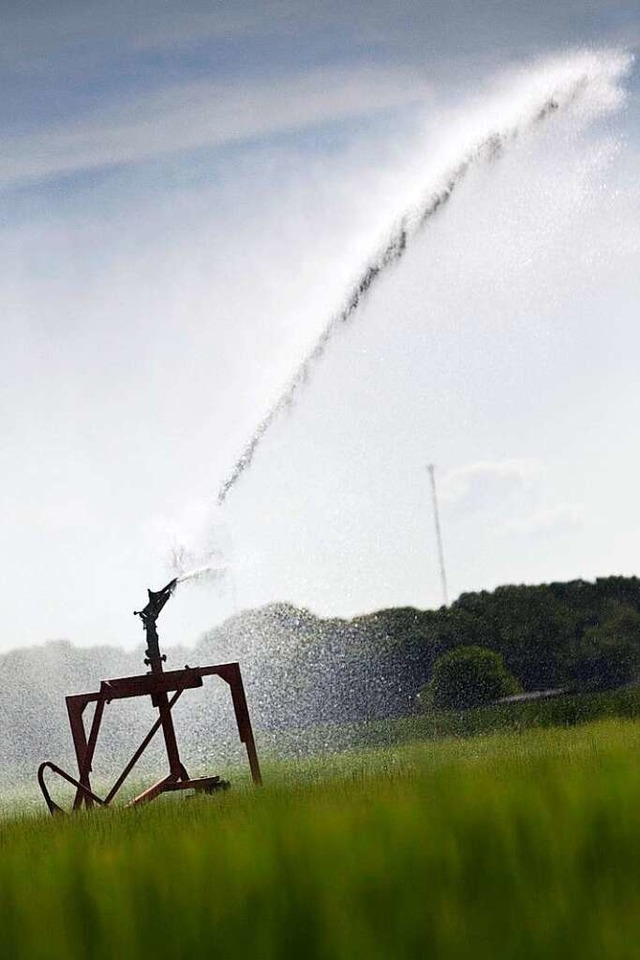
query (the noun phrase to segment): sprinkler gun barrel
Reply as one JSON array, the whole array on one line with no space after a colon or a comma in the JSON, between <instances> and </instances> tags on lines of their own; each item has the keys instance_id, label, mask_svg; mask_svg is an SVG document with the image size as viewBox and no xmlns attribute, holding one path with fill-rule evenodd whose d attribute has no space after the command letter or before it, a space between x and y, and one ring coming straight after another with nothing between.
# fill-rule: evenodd
<instances>
[{"instance_id":1,"label":"sprinkler gun barrel","mask_svg":"<svg viewBox=\"0 0 640 960\"><path fill-rule=\"evenodd\" d=\"M160 654L156 622L160 613L172 594L177 584L177 578L175 578L159 591L152 591L148 589L148 603L142 611L134 611L134 615L139 616L142 620L147 638L147 646L145 664L150 665L153 671L162 671L162 662L167 658Z\"/></svg>"},{"instance_id":2,"label":"sprinkler gun barrel","mask_svg":"<svg viewBox=\"0 0 640 960\"><path fill-rule=\"evenodd\" d=\"M155 622L166 603L171 596L177 584L177 576L159 591L152 591L148 589L148 602L145 608L140 611L134 611L134 615L140 616L145 626L150 622Z\"/></svg>"}]
</instances>

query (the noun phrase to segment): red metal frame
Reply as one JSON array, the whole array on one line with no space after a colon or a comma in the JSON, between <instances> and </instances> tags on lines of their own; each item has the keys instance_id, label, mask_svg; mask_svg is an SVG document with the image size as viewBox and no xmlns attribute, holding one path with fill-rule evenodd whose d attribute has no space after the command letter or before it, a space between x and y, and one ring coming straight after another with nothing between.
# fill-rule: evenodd
<instances>
[{"instance_id":1,"label":"red metal frame","mask_svg":"<svg viewBox=\"0 0 640 960\"><path fill-rule=\"evenodd\" d=\"M78 767L78 778L74 777L50 761L42 763L38 771L38 781L51 814L61 812L61 808L52 799L44 777L45 770L50 770L76 787L73 809L95 805L106 806L110 804L157 732L162 729L170 773L134 798L129 805L135 805L151 801L164 792L191 789L201 792L213 792L229 785L218 777L190 778L181 761L173 723L172 708L185 690L203 687L203 677L219 676L230 688L240 740L244 742L254 785L261 785L261 775L240 668L237 662L164 672L160 655L150 657L151 673L102 681L98 691L65 697ZM100 798L92 789L90 776L105 706L115 700L149 696L160 714L116 780L106 797ZM88 733L85 726L84 711L90 703L96 703Z\"/></svg>"}]
</instances>

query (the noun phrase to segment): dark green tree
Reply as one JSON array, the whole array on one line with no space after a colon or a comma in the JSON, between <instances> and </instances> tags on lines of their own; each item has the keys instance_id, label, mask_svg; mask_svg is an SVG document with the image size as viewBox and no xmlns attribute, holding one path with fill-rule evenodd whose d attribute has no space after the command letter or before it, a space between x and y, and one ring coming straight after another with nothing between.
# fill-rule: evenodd
<instances>
[{"instance_id":1,"label":"dark green tree","mask_svg":"<svg viewBox=\"0 0 640 960\"><path fill-rule=\"evenodd\" d=\"M506 669L501 655L497 653L478 646L467 646L452 650L439 657L434 664L433 674L426 693L426 698L436 707L442 709L462 709L492 702L517 691L518 686L514 678Z\"/></svg>"}]
</instances>

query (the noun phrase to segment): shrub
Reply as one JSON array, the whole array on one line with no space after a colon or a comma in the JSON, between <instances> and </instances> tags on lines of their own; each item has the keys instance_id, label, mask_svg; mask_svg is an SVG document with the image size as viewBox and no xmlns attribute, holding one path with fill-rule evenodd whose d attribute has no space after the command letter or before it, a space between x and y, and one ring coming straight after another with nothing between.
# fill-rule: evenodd
<instances>
[{"instance_id":1,"label":"shrub","mask_svg":"<svg viewBox=\"0 0 640 960\"><path fill-rule=\"evenodd\" d=\"M492 702L517 691L519 686L506 669L501 654L476 646L469 646L459 648L444 654L436 660L431 680L421 698L424 703L429 702L438 709L463 709Z\"/></svg>"}]
</instances>

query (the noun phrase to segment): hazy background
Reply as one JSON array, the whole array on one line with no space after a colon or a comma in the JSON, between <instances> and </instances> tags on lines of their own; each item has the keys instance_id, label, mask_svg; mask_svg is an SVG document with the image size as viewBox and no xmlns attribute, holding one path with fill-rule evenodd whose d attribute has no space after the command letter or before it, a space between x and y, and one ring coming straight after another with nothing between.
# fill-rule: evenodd
<instances>
[{"instance_id":1,"label":"hazy background","mask_svg":"<svg viewBox=\"0 0 640 960\"><path fill-rule=\"evenodd\" d=\"M219 544L234 570L218 587L183 588L162 617L166 639L187 643L237 609L281 598L323 614L345 615L397 604L436 605L440 599L426 463L437 463L451 593L519 582L637 572L639 457L637 445L640 265L640 134L638 69L628 76L626 108L584 130L550 128L471 180L332 349L297 408L278 424L222 512L212 509L217 489L246 439L415 187L433 155L483 109L501 75L586 45L634 50L640 41L636 3L269 3L186 3L165 3L15 5L2 10L0 132L0 284L3 334L0 351L0 474L2 647L65 637L76 643L135 643L141 636L131 611L172 575L167 558L177 543L199 552Z\"/></svg>"}]
</instances>

